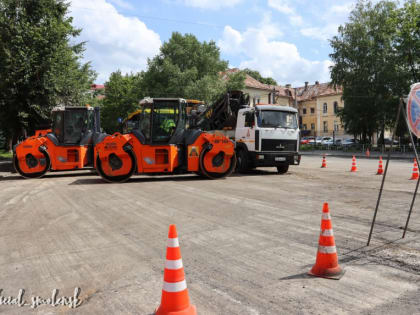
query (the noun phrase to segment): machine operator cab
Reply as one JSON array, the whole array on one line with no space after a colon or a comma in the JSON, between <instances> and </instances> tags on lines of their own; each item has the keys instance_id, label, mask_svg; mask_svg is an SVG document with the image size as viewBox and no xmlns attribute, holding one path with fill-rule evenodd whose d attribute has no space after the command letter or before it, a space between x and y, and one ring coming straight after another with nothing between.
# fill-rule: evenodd
<instances>
[{"instance_id":1,"label":"machine operator cab","mask_svg":"<svg viewBox=\"0 0 420 315\"><path fill-rule=\"evenodd\" d=\"M95 122L96 110L90 106L67 107L63 106L58 106L52 109L52 133L49 138L57 145L86 145L90 143L94 132L100 132L98 124Z\"/></svg>"},{"instance_id":2,"label":"machine operator cab","mask_svg":"<svg viewBox=\"0 0 420 315\"><path fill-rule=\"evenodd\" d=\"M149 98L145 98L139 102L140 108L129 116L123 123L123 131L125 134L132 133L138 138L142 139L141 143L148 144L177 144L182 140L183 134L187 127L186 102L184 99L178 98L161 98L157 99Z\"/></svg>"}]
</instances>

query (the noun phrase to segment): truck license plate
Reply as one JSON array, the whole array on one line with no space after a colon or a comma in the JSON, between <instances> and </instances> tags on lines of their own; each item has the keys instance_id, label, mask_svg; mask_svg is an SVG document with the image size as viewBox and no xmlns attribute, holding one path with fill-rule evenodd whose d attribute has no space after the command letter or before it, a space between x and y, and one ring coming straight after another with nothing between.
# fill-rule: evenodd
<instances>
[{"instance_id":1,"label":"truck license plate","mask_svg":"<svg viewBox=\"0 0 420 315\"><path fill-rule=\"evenodd\" d=\"M275 157L275 161L284 161L287 159L284 157Z\"/></svg>"}]
</instances>

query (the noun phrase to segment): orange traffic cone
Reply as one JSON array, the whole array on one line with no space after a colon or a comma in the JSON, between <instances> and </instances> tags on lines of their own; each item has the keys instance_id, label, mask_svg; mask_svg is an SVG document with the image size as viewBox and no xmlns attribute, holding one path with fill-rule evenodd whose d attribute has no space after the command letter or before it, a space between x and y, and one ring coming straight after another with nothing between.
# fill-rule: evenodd
<instances>
[{"instance_id":1,"label":"orange traffic cone","mask_svg":"<svg viewBox=\"0 0 420 315\"><path fill-rule=\"evenodd\" d=\"M369 159L370 155L370 151L368 147L366 151L366 155Z\"/></svg>"},{"instance_id":2,"label":"orange traffic cone","mask_svg":"<svg viewBox=\"0 0 420 315\"><path fill-rule=\"evenodd\" d=\"M324 154L323 157L321 168L326 168L327 167L326 162L326 158Z\"/></svg>"},{"instance_id":3,"label":"orange traffic cone","mask_svg":"<svg viewBox=\"0 0 420 315\"><path fill-rule=\"evenodd\" d=\"M383 169L382 156L380 156L379 160L379 164L378 169L376 175L382 175L383 173Z\"/></svg>"},{"instance_id":4,"label":"orange traffic cone","mask_svg":"<svg viewBox=\"0 0 420 315\"><path fill-rule=\"evenodd\" d=\"M185 277L177 233L175 225L170 225L169 228L164 275L164 280L161 300L161 304L154 314L159 315L197 315L196 307L189 302L189 297Z\"/></svg>"},{"instance_id":5,"label":"orange traffic cone","mask_svg":"<svg viewBox=\"0 0 420 315\"><path fill-rule=\"evenodd\" d=\"M356 160L355 156L353 156L352 161L352 163L351 172L355 172L357 171Z\"/></svg>"},{"instance_id":6,"label":"orange traffic cone","mask_svg":"<svg viewBox=\"0 0 420 315\"><path fill-rule=\"evenodd\" d=\"M409 179L414 180L419 178L419 171L416 159L414 159L414 164L413 168L412 177Z\"/></svg>"},{"instance_id":7,"label":"orange traffic cone","mask_svg":"<svg viewBox=\"0 0 420 315\"><path fill-rule=\"evenodd\" d=\"M339 266L338 261L337 253L333 233L331 218L329 211L328 203L324 203L323 208L321 224L321 231L320 233L318 250L315 264L309 272L309 275L326 278L334 279L338 280L343 276L344 270Z\"/></svg>"}]
</instances>

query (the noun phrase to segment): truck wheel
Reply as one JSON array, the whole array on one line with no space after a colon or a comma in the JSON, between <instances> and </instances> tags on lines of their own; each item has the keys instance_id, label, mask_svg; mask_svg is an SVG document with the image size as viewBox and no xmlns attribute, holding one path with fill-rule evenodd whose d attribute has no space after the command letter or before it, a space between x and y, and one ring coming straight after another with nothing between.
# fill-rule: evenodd
<instances>
[{"instance_id":1,"label":"truck wheel","mask_svg":"<svg viewBox=\"0 0 420 315\"><path fill-rule=\"evenodd\" d=\"M282 164L284 165L277 166L277 170L279 174L283 174L287 173L287 172L289 168L289 164Z\"/></svg>"},{"instance_id":2,"label":"truck wheel","mask_svg":"<svg viewBox=\"0 0 420 315\"><path fill-rule=\"evenodd\" d=\"M240 173L244 173L248 170L248 166L249 164L247 152L243 149L242 149L238 151L237 156L237 171Z\"/></svg>"}]
</instances>

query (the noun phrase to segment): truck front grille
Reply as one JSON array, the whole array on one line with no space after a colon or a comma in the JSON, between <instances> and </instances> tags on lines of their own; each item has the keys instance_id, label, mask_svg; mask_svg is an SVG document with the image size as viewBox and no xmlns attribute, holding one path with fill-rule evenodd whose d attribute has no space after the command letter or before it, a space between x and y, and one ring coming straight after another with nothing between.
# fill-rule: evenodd
<instances>
[{"instance_id":1,"label":"truck front grille","mask_svg":"<svg viewBox=\"0 0 420 315\"><path fill-rule=\"evenodd\" d=\"M297 140L288 140L268 139L262 139L261 142L261 151L297 151Z\"/></svg>"}]
</instances>

